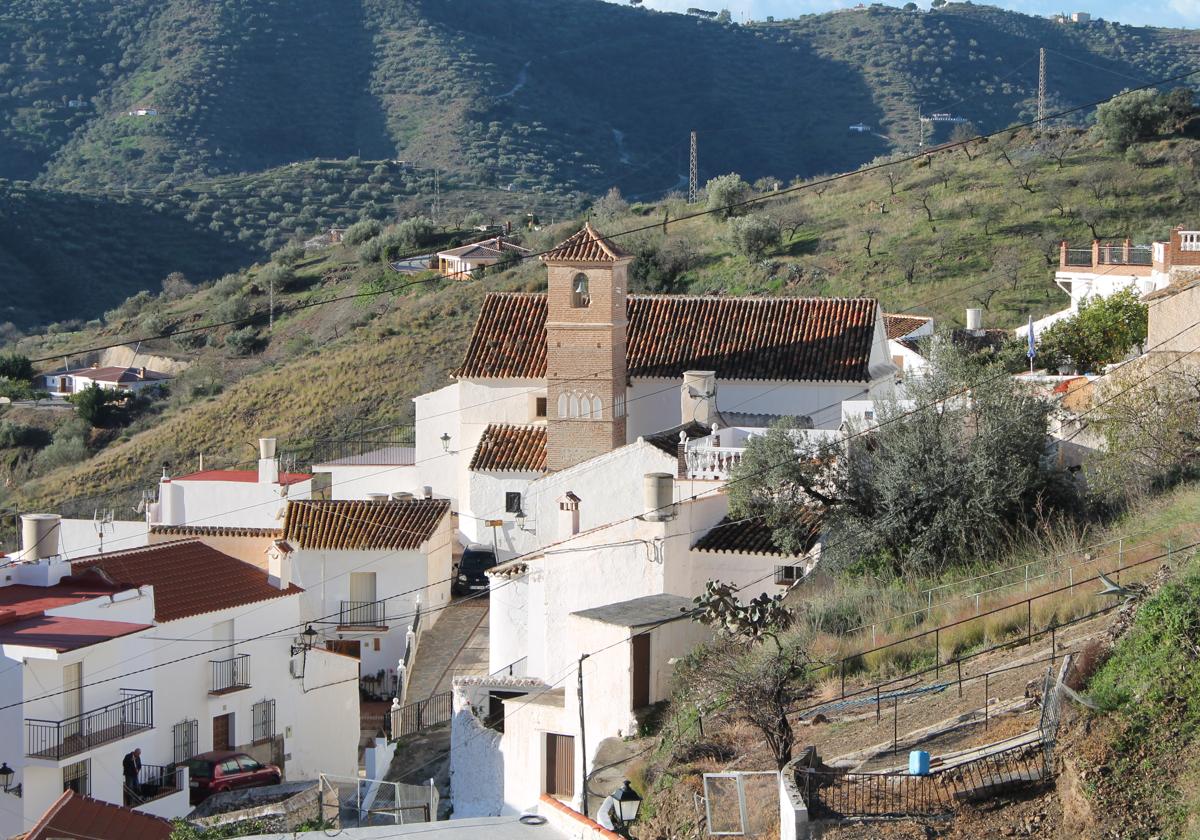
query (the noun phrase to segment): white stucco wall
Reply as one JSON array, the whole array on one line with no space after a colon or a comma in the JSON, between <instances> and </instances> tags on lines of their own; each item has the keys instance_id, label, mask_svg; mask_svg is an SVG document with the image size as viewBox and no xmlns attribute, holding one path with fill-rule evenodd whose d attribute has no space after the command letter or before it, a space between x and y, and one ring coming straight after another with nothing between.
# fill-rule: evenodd
<instances>
[{"instance_id":1,"label":"white stucco wall","mask_svg":"<svg viewBox=\"0 0 1200 840\"><path fill-rule=\"evenodd\" d=\"M503 814L517 814L533 809L544 789L546 761L545 752L545 734L550 733L573 735L578 727L578 718L572 723L562 697L574 691L573 686L557 696L553 694L535 694L504 701L505 731L499 744L503 763L504 795ZM570 804L576 809L580 808L579 773L582 761L580 741L577 736L574 741L575 751L575 797Z\"/></svg>"},{"instance_id":2,"label":"white stucco wall","mask_svg":"<svg viewBox=\"0 0 1200 840\"><path fill-rule=\"evenodd\" d=\"M63 556L73 559L99 553L141 547L147 545L149 540L149 525L143 520L128 521L122 520L115 520L104 525L102 539L96 523L93 519L69 519L65 518L60 521L59 539L59 550Z\"/></svg>"},{"instance_id":3,"label":"white stucco wall","mask_svg":"<svg viewBox=\"0 0 1200 840\"><path fill-rule=\"evenodd\" d=\"M528 662L520 662L528 656L529 644L528 630L529 598L529 579L523 575L490 578L489 633L489 673L497 673L516 663L521 664L514 667L514 674L520 676L526 672Z\"/></svg>"},{"instance_id":4,"label":"white stucco wall","mask_svg":"<svg viewBox=\"0 0 1200 840\"><path fill-rule=\"evenodd\" d=\"M354 465L321 464L313 466L313 472L329 473L331 477L331 499L363 500L373 493L383 493L408 492L420 497L422 489L420 470L416 465Z\"/></svg>"},{"instance_id":5,"label":"white stucco wall","mask_svg":"<svg viewBox=\"0 0 1200 840\"><path fill-rule=\"evenodd\" d=\"M273 528L281 527L288 500L304 500L311 497L311 479L286 486L267 482L254 482L175 479L160 481L156 524L191 525Z\"/></svg>"},{"instance_id":6,"label":"white stucco wall","mask_svg":"<svg viewBox=\"0 0 1200 840\"><path fill-rule=\"evenodd\" d=\"M450 787L455 818L462 818L499 815L504 808L505 757L500 747L501 734L484 726L476 713L486 714L488 703L487 688L476 685L454 685L454 715L451 722Z\"/></svg>"}]
</instances>

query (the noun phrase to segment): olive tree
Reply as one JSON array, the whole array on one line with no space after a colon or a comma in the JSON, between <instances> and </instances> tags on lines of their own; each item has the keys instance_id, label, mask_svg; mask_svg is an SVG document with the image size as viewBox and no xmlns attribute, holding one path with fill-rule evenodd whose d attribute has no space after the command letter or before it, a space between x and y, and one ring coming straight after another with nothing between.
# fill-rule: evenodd
<instances>
[{"instance_id":1,"label":"olive tree","mask_svg":"<svg viewBox=\"0 0 1200 840\"><path fill-rule=\"evenodd\" d=\"M744 201L749 194L750 188L737 173L730 173L709 180L705 187L705 193L707 197L707 208L727 218L735 214L739 208L735 206Z\"/></svg>"},{"instance_id":2,"label":"olive tree","mask_svg":"<svg viewBox=\"0 0 1200 840\"><path fill-rule=\"evenodd\" d=\"M731 243L736 251L750 259L756 261L769 249L778 246L780 242L780 231L778 223L763 214L730 219L728 233Z\"/></svg>"}]
</instances>

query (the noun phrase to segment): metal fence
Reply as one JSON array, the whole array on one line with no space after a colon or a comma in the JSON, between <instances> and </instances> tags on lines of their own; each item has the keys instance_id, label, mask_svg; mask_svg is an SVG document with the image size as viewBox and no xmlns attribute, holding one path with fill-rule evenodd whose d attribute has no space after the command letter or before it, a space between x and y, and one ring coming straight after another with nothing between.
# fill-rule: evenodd
<instances>
[{"instance_id":1,"label":"metal fence","mask_svg":"<svg viewBox=\"0 0 1200 840\"><path fill-rule=\"evenodd\" d=\"M138 772L136 789L130 789L128 785L124 785L125 802L126 806L137 806L176 793L183 788L182 778L184 771L183 767L143 764Z\"/></svg>"},{"instance_id":2,"label":"metal fence","mask_svg":"<svg viewBox=\"0 0 1200 840\"><path fill-rule=\"evenodd\" d=\"M210 694L221 694L248 688L250 684L250 654L241 654L225 660L210 660L212 675Z\"/></svg>"},{"instance_id":3,"label":"metal fence","mask_svg":"<svg viewBox=\"0 0 1200 840\"><path fill-rule=\"evenodd\" d=\"M440 795L432 779L425 785L414 785L373 779L346 777L320 774L319 782L322 819L334 821L342 828L388 825L403 825L436 821Z\"/></svg>"},{"instance_id":4,"label":"metal fence","mask_svg":"<svg viewBox=\"0 0 1200 840\"><path fill-rule=\"evenodd\" d=\"M327 463L335 461L350 461L357 465L373 465L390 466L414 464L415 427L410 425L385 425L372 427L359 426L338 437L322 438L314 440L309 461L313 464Z\"/></svg>"},{"instance_id":5,"label":"metal fence","mask_svg":"<svg viewBox=\"0 0 1200 840\"><path fill-rule=\"evenodd\" d=\"M716 773L705 773L703 777L704 823L710 836L766 837L778 829L779 773L774 771L735 771Z\"/></svg>"},{"instance_id":6,"label":"metal fence","mask_svg":"<svg viewBox=\"0 0 1200 840\"><path fill-rule=\"evenodd\" d=\"M122 699L94 710L59 721L26 719L27 748L26 756L59 760L153 727L153 693L147 690L119 689Z\"/></svg>"},{"instance_id":7,"label":"metal fence","mask_svg":"<svg viewBox=\"0 0 1200 840\"><path fill-rule=\"evenodd\" d=\"M453 714L453 692L443 692L392 710L390 714L390 730L392 739L418 733L449 721Z\"/></svg>"}]
</instances>

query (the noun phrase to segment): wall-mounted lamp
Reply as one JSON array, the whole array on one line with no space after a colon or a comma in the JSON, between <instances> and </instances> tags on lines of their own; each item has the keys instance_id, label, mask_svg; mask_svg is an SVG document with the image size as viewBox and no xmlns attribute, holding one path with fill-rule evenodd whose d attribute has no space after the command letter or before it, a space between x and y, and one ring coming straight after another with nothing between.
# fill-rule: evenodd
<instances>
[{"instance_id":1,"label":"wall-mounted lamp","mask_svg":"<svg viewBox=\"0 0 1200 840\"><path fill-rule=\"evenodd\" d=\"M449 453L449 446L451 438L448 433L444 432L440 439L444 452Z\"/></svg>"},{"instance_id":2,"label":"wall-mounted lamp","mask_svg":"<svg viewBox=\"0 0 1200 840\"><path fill-rule=\"evenodd\" d=\"M314 647L318 632L309 624L302 633L302 641L300 645L291 645L291 656L295 656L299 653L306 652Z\"/></svg>"},{"instance_id":3,"label":"wall-mounted lamp","mask_svg":"<svg viewBox=\"0 0 1200 840\"><path fill-rule=\"evenodd\" d=\"M0 784L4 793L12 793L18 796L21 795L21 785L12 786L12 780L15 774L14 770L8 766L6 762L0 763Z\"/></svg>"}]
</instances>

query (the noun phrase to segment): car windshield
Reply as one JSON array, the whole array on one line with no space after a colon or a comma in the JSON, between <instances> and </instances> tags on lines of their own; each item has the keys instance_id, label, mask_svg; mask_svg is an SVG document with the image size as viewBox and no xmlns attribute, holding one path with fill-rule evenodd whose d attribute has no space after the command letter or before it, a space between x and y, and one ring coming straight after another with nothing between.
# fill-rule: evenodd
<instances>
[{"instance_id":1,"label":"car windshield","mask_svg":"<svg viewBox=\"0 0 1200 840\"><path fill-rule=\"evenodd\" d=\"M211 762L206 760L193 758L186 761L185 763L188 768L190 777L193 778L210 778L212 774L211 767Z\"/></svg>"},{"instance_id":2,"label":"car windshield","mask_svg":"<svg viewBox=\"0 0 1200 840\"><path fill-rule=\"evenodd\" d=\"M490 568L496 564L494 555L490 552L467 550L462 556L461 564L460 568L465 571L481 571Z\"/></svg>"}]
</instances>

